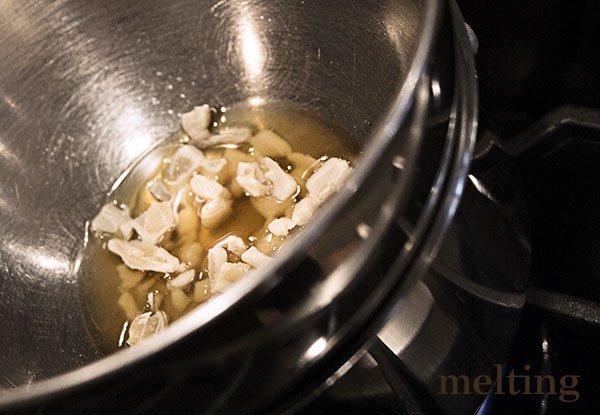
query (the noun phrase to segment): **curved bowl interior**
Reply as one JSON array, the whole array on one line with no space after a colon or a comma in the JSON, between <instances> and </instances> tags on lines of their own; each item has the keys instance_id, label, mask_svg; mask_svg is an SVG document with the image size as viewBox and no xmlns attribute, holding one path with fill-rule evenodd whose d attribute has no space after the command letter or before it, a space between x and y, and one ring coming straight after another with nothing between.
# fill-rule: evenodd
<instances>
[{"instance_id":1,"label":"curved bowl interior","mask_svg":"<svg viewBox=\"0 0 600 415\"><path fill-rule=\"evenodd\" d=\"M197 104L228 105L245 101L260 106L260 102L291 101L342 127L352 135L358 148L363 148L372 126L381 118L397 94L411 59L421 19L421 2L403 0L369 0L354 2L307 0L288 1L278 0L215 1L171 0L87 1L64 0L49 2L7 0L0 3L0 167L0 334L0 387L19 386L71 370L102 357L85 328L79 297L79 256L83 243L85 221L94 216L115 179L135 158L179 128L178 114Z\"/></svg>"}]
</instances>

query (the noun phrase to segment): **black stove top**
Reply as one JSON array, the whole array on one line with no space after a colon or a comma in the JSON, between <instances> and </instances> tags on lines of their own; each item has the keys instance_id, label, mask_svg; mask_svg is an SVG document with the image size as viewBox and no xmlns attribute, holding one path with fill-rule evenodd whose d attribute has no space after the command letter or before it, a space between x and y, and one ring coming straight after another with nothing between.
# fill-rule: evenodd
<instances>
[{"instance_id":1,"label":"black stove top","mask_svg":"<svg viewBox=\"0 0 600 415\"><path fill-rule=\"evenodd\" d=\"M556 394L494 395L481 410L481 414L563 414L596 413L600 403L600 359L597 355L600 345L600 3L594 0L564 0L548 2L541 0L500 2L488 0L460 0L460 5L465 18L478 36L479 50L476 58L479 75L482 117L490 122L482 124L507 140L518 159L525 185L532 226L532 265L524 315L505 370L517 373L550 374L556 381ZM561 400L560 379L565 384ZM526 385L522 382L515 386L524 390Z\"/></svg>"},{"instance_id":2,"label":"black stove top","mask_svg":"<svg viewBox=\"0 0 600 415\"><path fill-rule=\"evenodd\" d=\"M479 75L480 96L483 109L492 115L497 124L501 136L510 139L547 113L562 105L569 104L600 108L600 4L597 0L531 0L525 1L457 0L465 19L476 33L479 41L479 48L476 59Z\"/></svg>"},{"instance_id":3,"label":"black stove top","mask_svg":"<svg viewBox=\"0 0 600 415\"><path fill-rule=\"evenodd\" d=\"M531 413L549 414L596 413L600 403L600 383L598 377L600 361L597 356L600 345L600 164L600 109L566 106L547 114L542 120L514 138L514 150L519 153L519 165L524 180L532 227L532 261L526 304L520 328L505 370L526 373L548 375L555 379L555 393L509 396L494 396L483 414ZM560 393L561 384L567 394ZM522 381L519 388L525 387Z\"/></svg>"}]
</instances>

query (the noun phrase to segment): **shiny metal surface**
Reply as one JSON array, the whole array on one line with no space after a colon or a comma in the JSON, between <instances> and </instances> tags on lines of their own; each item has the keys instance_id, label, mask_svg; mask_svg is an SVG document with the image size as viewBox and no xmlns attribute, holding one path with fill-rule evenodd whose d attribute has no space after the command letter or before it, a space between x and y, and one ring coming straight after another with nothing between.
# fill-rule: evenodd
<instances>
[{"instance_id":1,"label":"shiny metal surface","mask_svg":"<svg viewBox=\"0 0 600 415\"><path fill-rule=\"evenodd\" d=\"M140 406L149 378L158 383L151 393L159 395L185 383L179 393L193 393L194 410L250 412L291 399L291 391L303 391L337 369L378 327L396 298L401 279L420 241L412 236L406 246L391 225L411 198L418 155L427 150L422 138L430 87L425 74L440 15L440 2L399 0L349 2L295 1L64 1L51 3L5 1L0 4L0 143L0 262L0 334L0 379L0 386L21 388L0 390L0 407L27 413L32 406L59 413L54 402L67 397L90 413L114 411L119 396L140 393ZM271 267L256 273L217 300L173 325L162 337L72 371L101 357L85 330L80 311L80 256L85 221L94 215L114 180L136 157L178 128L178 114L201 102L219 105L246 102L256 105L275 101L292 101L349 130L364 153L354 177L327 208ZM442 170L432 167L433 187L430 207L436 212L414 221L415 235L422 235L434 216L446 224L466 172L473 133L459 122L460 135L448 134L446 150L440 153ZM404 256L392 273L382 275L382 263L391 253ZM365 222L373 230L364 241L354 229ZM424 182L420 190L426 197L432 184ZM434 246L442 231L427 244ZM64 374L45 382L38 380Z\"/></svg>"},{"instance_id":2,"label":"shiny metal surface","mask_svg":"<svg viewBox=\"0 0 600 415\"><path fill-rule=\"evenodd\" d=\"M84 222L94 215L113 181L139 154L178 128L177 113L203 102L228 105L254 97L269 100L291 100L310 105L363 138L367 131L366 121L376 120L392 97L390 86L397 82L399 68L405 68L410 50L410 34L416 30L416 6L413 2L363 3L352 8L312 2L205 2L183 1L91 2L63 1L48 3L7 1L0 4L0 96L0 168L4 173L0 179L0 223L2 266L0 332L16 334L1 340L0 366L4 385L27 383L32 377L53 375L98 357L86 338L79 314L76 259L82 246ZM399 25L407 32L403 37L386 31ZM328 25L327 35L321 28Z\"/></svg>"}]
</instances>

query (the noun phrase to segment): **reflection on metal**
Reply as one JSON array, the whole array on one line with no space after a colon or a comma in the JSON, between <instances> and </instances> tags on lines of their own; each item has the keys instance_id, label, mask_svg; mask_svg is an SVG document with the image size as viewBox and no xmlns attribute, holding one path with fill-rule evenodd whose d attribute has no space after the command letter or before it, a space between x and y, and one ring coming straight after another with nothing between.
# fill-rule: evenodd
<instances>
[{"instance_id":1,"label":"reflection on metal","mask_svg":"<svg viewBox=\"0 0 600 415\"><path fill-rule=\"evenodd\" d=\"M0 244L0 250L8 253L22 266L27 266L46 276L55 277L63 277L71 272L71 260L62 253L51 250L44 246L37 247L33 246L23 245L17 242L10 241L5 243Z\"/></svg>"},{"instance_id":2,"label":"reflection on metal","mask_svg":"<svg viewBox=\"0 0 600 415\"><path fill-rule=\"evenodd\" d=\"M264 104L265 103L265 99L263 97L257 96L255 96L248 99L248 102L251 107L258 107Z\"/></svg>"},{"instance_id":3,"label":"reflection on metal","mask_svg":"<svg viewBox=\"0 0 600 415\"><path fill-rule=\"evenodd\" d=\"M151 136L146 129L149 122L145 117L143 112L133 104L124 108L115 122L115 126L121 130L121 134L126 137L122 147L128 158L133 159L139 156L150 147L153 141Z\"/></svg>"},{"instance_id":4,"label":"reflection on metal","mask_svg":"<svg viewBox=\"0 0 600 415\"><path fill-rule=\"evenodd\" d=\"M365 240L368 238L371 231L371 227L367 224L366 223L362 223L358 225L356 229L358 234L361 239Z\"/></svg>"},{"instance_id":5,"label":"reflection on metal","mask_svg":"<svg viewBox=\"0 0 600 415\"><path fill-rule=\"evenodd\" d=\"M405 158L399 155L398 155L394 157L392 161L392 165L397 169L400 170L404 170L406 161Z\"/></svg>"},{"instance_id":6,"label":"reflection on metal","mask_svg":"<svg viewBox=\"0 0 600 415\"><path fill-rule=\"evenodd\" d=\"M10 168L22 168L22 163L12 150L11 150L2 142L4 138L0 137L0 166L7 164L11 164ZM10 166L5 166L8 168Z\"/></svg>"},{"instance_id":7,"label":"reflection on metal","mask_svg":"<svg viewBox=\"0 0 600 415\"><path fill-rule=\"evenodd\" d=\"M433 98L436 102L440 99L441 95L441 89L440 84L438 79L434 78L432 78L431 83L431 89L433 97Z\"/></svg>"},{"instance_id":8,"label":"reflection on metal","mask_svg":"<svg viewBox=\"0 0 600 415\"><path fill-rule=\"evenodd\" d=\"M478 178L471 174L469 174L468 177L471 182L477 190L478 191L483 195L492 201L496 203L497 203L493 195L487 190L485 186Z\"/></svg>"},{"instance_id":9,"label":"reflection on metal","mask_svg":"<svg viewBox=\"0 0 600 415\"><path fill-rule=\"evenodd\" d=\"M399 355L412 341L422 327L424 322L428 316L433 304L433 296L425 284L420 280L398 305L394 314L386 325L378 334L378 336L394 354Z\"/></svg>"},{"instance_id":10,"label":"reflection on metal","mask_svg":"<svg viewBox=\"0 0 600 415\"><path fill-rule=\"evenodd\" d=\"M242 15L240 19L239 26L240 31L239 36L241 43L241 57L243 60L245 71L250 80L254 81L261 75L265 62L265 51L256 30L252 15L246 11L242 11Z\"/></svg>"},{"instance_id":11,"label":"reflection on metal","mask_svg":"<svg viewBox=\"0 0 600 415\"><path fill-rule=\"evenodd\" d=\"M326 349L327 343L327 339L323 337L322 337L317 340L309 347L304 355L304 359L307 361L310 361L322 354L322 352Z\"/></svg>"}]
</instances>

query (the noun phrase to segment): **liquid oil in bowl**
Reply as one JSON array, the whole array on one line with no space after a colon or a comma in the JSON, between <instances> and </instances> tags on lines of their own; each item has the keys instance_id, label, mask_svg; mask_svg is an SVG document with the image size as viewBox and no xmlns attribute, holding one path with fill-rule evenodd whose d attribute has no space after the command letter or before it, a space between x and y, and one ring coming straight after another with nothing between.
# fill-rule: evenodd
<instances>
[{"instance_id":1,"label":"liquid oil in bowl","mask_svg":"<svg viewBox=\"0 0 600 415\"><path fill-rule=\"evenodd\" d=\"M212 113L211 128L218 131L231 127L244 127L256 134L261 131L272 131L285 140L293 151L283 154L269 148L256 147L266 152L273 152L270 157L296 181L298 189L292 197L282 201L276 200L271 197L255 198L241 192L234 185L237 163L254 161L257 155L251 141L235 144L221 144L202 149L206 158L212 160L226 159L228 168L221 170L213 178L232 190L231 212L223 222L206 228L198 218L200 206L197 195L189 191L180 193L184 207L178 210L178 224L158 242L158 246L165 249L187 264L188 275L193 275L193 281L175 284L177 276L169 273L130 269L118 256L106 249L107 239L90 234L84 252L81 267L81 303L89 332L101 352L108 354L125 345L132 321L142 313L149 316L158 309L172 322L214 296L208 276L209 264L207 250L229 237L241 238L246 243L269 255L274 255L287 237L274 235L269 225L278 218L286 218L292 214L295 202L307 197L306 181L326 160L333 157L352 161L359 150L352 146L353 140L345 131L325 121L303 108L290 105L271 105L260 107L235 106ZM160 190L148 186L163 179L172 157L188 138L183 132L178 132L166 140L128 171L109 195L110 199L128 207L130 216L134 218L146 211L160 196ZM227 261L240 262L240 255L227 250Z\"/></svg>"}]
</instances>

